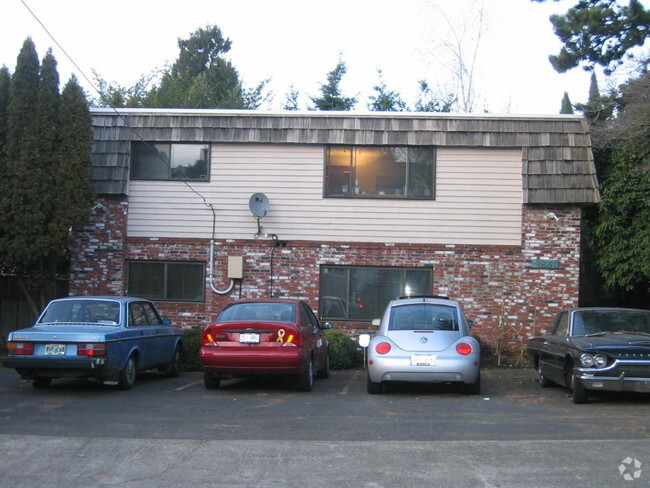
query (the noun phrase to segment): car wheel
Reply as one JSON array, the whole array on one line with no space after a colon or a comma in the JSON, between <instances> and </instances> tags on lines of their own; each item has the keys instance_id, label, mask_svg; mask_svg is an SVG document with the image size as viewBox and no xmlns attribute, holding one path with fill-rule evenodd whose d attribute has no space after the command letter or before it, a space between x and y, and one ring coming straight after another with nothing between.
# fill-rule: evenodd
<instances>
[{"instance_id":1,"label":"car wheel","mask_svg":"<svg viewBox=\"0 0 650 488\"><path fill-rule=\"evenodd\" d=\"M40 389L41 388L48 388L51 384L52 380L53 379L49 377L37 376L33 379L33 383L34 388Z\"/></svg>"},{"instance_id":2,"label":"car wheel","mask_svg":"<svg viewBox=\"0 0 650 488\"><path fill-rule=\"evenodd\" d=\"M207 372L204 371L204 385L206 389L218 389L220 386L221 381L220 377L219 377L213 373Z\"/></svg>"},{"instance_id":3,"label":"car wheel","mask_svg":"<svg viewBox=\"0 0 650 488\"><path fill-rule=\"evenodd\" d=\"M542 366L538 363L537 369L538 379L540 386L545 388L550 386L551 385L551 381L544 375L542 370Z\"/></svg>"},{"instance_id":4,"label":"car wheel","mask_svg":"<svg viewBox=\"0 0 650 488\"><path fill-rule=\"evenodd\" d=\"M297 381L297 388L299 391L308 392L312 390L313 386L313 359L310 359L305 368L299 375Z\"/></svg>"},{"instance_id":5,"label":"car wheel","mask_svg":"<svg viewBox=\"0 0 650 488\"><path fill-rule=\"evenodd\" d=\"M572 400L574 404L584 404L588 402L588 390L576 379L575 374L572 374L571 384L572 388Z\"/></svg>"},{"instance_id":6,"label":"car wheel","mask_svg":"<svg viewBox=\"0 0 650 488\"><path fill-rule=\"evenodd\" d=\"M383 383L381 382L373 382L371 379L369 373L367 376L367 392L370 394L381 394L383 390Z\"/></svg>"},{"instance_id":7,"label":"car wheel","mask_svg":"<svg viewBox=\"0 0 650 488\"><path fill-rule=\"evenodd\" d=\"M468 395L476 395L480 394L481 388L481 377L480 368L476 380L472 383L468 383L464 385L464 393Z\"/></svg>"},{"instance_id":8,"label":"car wheel","mask_svg":"<svg viewBox=\"0 0 650 488\"><path fill-rule=\"evenodd\" d=\"M182 352L180 346L177 346L174 351L173 355L168 365L165 370L166 375L169 377L177 377L180 375L182 358Z\"/></svg>"},{"instance_id":9,"label":"car wheel","mask_svg":"<svg viewBox=\"0 0 650 488\"><path fill-rule=\"evenodd\" d=\"M118 388L122 390L129 390L133 388L135 383L136 375L136 363L135 359L132 354L127 360L125 365L123 369L119 372Z\"/></svg>"},{"instance_id":10,"label":"car wheel","mask_svg":"<svg viewBox=\"0 0 650 488\"><path fill-rule=\"evenodd\" d=\"M317 377L320 378L329 378L330 362L329 351L325 359L325 363L324 367L317 372Z\"/></svg>"}]
</instances>

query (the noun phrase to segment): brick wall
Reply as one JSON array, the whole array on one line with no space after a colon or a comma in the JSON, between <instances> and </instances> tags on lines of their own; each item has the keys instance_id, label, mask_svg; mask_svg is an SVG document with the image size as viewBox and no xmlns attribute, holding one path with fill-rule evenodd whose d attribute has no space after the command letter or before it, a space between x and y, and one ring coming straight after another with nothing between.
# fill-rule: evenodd
<instances>
[{"instance_id":1,"label":"brick wall","mask_svg":"<svg viewBox=\"0 0 650 488\"><path fill-rule=\"evenodd\" d=\"M523 211L522 246L410 245L383 243L352 243L292 241L276 248L270 240L216 241L214 286L221 291L230 283L226 276L228 256L244 256L244 279L228 296L212 293L206 282L205 303L158 302L159 309L178 326L204 326L230 299L268 297L272 286L275 296L303 298L317 311L320 265L433 267L433 294L447 295L462 302L469 317L475 321L474 332L486 343L504 348L521 348L527 338L546 330L561 307L578 306L580 210L576 208L525 207ZM209 240L126 238L127 202L117 199L106 199L101 202L104 207L94 211L90 222L79 236L72 255L71 294L123 294L125 289L125 260L164 260L209 262ZM341 329L353 335L367 329L368 323L336 322ZM533 269L530 260L559 261L559 269ZM269 274L272 254L274 271L272 283Z\"/></svg>"}]
</instances>

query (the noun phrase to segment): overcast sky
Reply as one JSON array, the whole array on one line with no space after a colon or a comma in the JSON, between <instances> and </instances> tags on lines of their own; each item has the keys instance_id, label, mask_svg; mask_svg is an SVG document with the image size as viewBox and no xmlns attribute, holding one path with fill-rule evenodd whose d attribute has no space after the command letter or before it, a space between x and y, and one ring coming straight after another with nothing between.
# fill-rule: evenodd
<instances>
[{"instance_id":1,"label":"overcast sky","mask_svg":"<svg viewBox=\"0 0 650 488\"><path fill-rule=\"evenodd\" d=\"M187 38L195 29L216 24L233 43L229 56L247 87L251 87L268 77L274 97L269 109L280 109L291 84L301 93L301 109L309 108L309 96L317 96L328 72L334 68L340 55L349 69L341 84L345 96L359 96L358 110L367 111L367 97L378 80L377 70L381 69L388 88L399 92L411 107L415 101L419 79L426 79L430 85L449 91L454 79L449 73L448 51L441 44L453 39L448 29L450 25L459 33L467 29L464 39L471 41L481 2L485 12L484 26L475 63L478 112L533 114L558 114L564 90L568 92L573 103L586 101L590 75L579 68L565 74L555 73L548 61L548 55L557 53L561 46L548 19L551 13L563 13L577 2L570 0L540 4L523 0L286 0L112 0L23 0L88 78L94 69L106 80L130 86L143 75L174 61L178 54L177 38ZM13 72L18 54L25 39L31 36L41 57L52 46L63 85L73 71L92 97L92 89L34 18L20 0L2 0L0 8L0 62ZM471 60L471 44L466 45L466 60Z\"/></svg>"}]
</instances>

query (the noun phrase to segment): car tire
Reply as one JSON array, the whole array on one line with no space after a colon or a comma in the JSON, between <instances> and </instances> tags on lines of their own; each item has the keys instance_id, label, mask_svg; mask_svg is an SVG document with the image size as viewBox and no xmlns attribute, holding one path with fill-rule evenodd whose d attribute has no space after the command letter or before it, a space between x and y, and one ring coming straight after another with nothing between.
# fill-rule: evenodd
<instances>
[{"instance_id":1,"label":"car tire","mask_svg":"<svg viewBox=\"0 0 650 488\"><path fill-rule=\"evenodd\" d=\"M308 392L312 390L313 386L313 359L310 359L305 368L298 376L297 382L296 386L298 391Z\"/></svg>"},{"instance_id":2,"label":"car tire","mask_svg":"<svg viewBox=\"0 0 650 488\"><path fill-rule=\"evenodd\" d=\"M33 379L32 385L33 383L34 388L40 389L43 388L47 388L51 385L52 379L51 377L37 376Z\"/></svg>"},{"instance_id":3,"label":"car tire","mask_svg":"<svg viewBox=\"0 0 650 488\"><path fill-rule=\"evenodd\" d=\"M136 374L136 360L132 354L127 360L123 369L119 372L118 388L122 390L129 390L133 388L135 384Z\"/></svg>"},{"instance_id":4,"label":"car tire","mask_svg":"<svg viewBox=\"0 0 650 488\"><path fill-rule=\"evenodd\" d=\"M367 392L370 394L381 394L383 391L383 383L381 382L373 382L371 379L369 373L367 376Z\"/></svg>"},{"instance_id":5,"label":"car tire","mask_svg":"<svg viewBox=\"0 0 650 488\"><path fill-rule=\"evenodd\" d=\"M204 385L206 389L218 389L220 386L221 380L218 376L213 373L208 372L204 371L203 375L204 381Z\"/></svg>"},{"instance_id":6,"label":"car tire","mask_svg":"<svg viewBox=\"0 0 650 488\"><path fill-rule=\"evenodd\" d=\"M575 378L575 374L572 374L571 382L572 392L572 402L575 404L586 404L588 401L588 390Z\"/></svg>"},{"instance_id":7,"label":"car tire","mask_svg":"<svg viewBox=\"0 0 650 488\"><path fill-rule=\"evenodd\" d=\"M550 386L551 386L551 382L543 373L541 365L538 363L537 367L538 381L541 387L546 388Z\"/></svg>"},{"instance_id":8,"label":"car tire","mask_svg":"<svg viewBox=\"0 0 650 488\"><path fill-rule=\"evenodd\" d=\"M330 373L329 374L330 366L330 361L329 352L328 352L325 359L325 363L324 367L319 370L318 369L317 376L319 378L328 378Z\"/></svg>"},{"instance_id":9,"label":"car tire","mask_svg":"<svg viewBox=\"0 0 650 488\"><path fill-rule=\"evenodd\" d=\"M171 359L168 365L165 369L165 372L168 377L177 377L180 375L182 360L182 351L180 346L177 346L175 349Z\"/></svg>"},{"instance_id":10,"label":"car tire","mask_svg":"<svg viewBox=\"0 0 650 488\"><path fill-rule=\"evenodd\" d=\"M472 383L470 383L464 384L464 393L467 395L479 395L481 391L481 375L480 368L476 380Z\"/></svg>"}]
</instances>

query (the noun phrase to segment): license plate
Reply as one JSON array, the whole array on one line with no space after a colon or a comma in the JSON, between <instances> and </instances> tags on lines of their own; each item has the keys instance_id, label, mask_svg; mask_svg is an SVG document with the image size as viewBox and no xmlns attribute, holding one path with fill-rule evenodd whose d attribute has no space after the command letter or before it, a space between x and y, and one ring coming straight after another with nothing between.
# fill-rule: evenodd
<instances>
[{"instance_id":1,"label":"license plate","mask_svg":"<svg viewBox=\"0 0 650 488\"><path fill-rule=\"evenodd\" d=\"M64 355L66 347L65 344L46 344L45 349L45 354L48 355L53 355L57 356Z\"/></svg>"},{"instance_id":2,"label":"license plate","mask_svg":"<svg viewBox=\"0 0 650 488\"><path fill-rule=\"evenodd\" d=\"M437 357L434 355L411 355L411 366L435 366L437 363Z\"/></svg>"},{"instance_id":3,"label":"license plate","mask_svg":"<svg viewBox=\"0 0 650 488\"><path fill-rule=\"evenodd\" d=\"M239 342L242 343L259 343L260 341L260 335L257 333L241 333L239 338Z\"/></svg>"}]
</instances>

